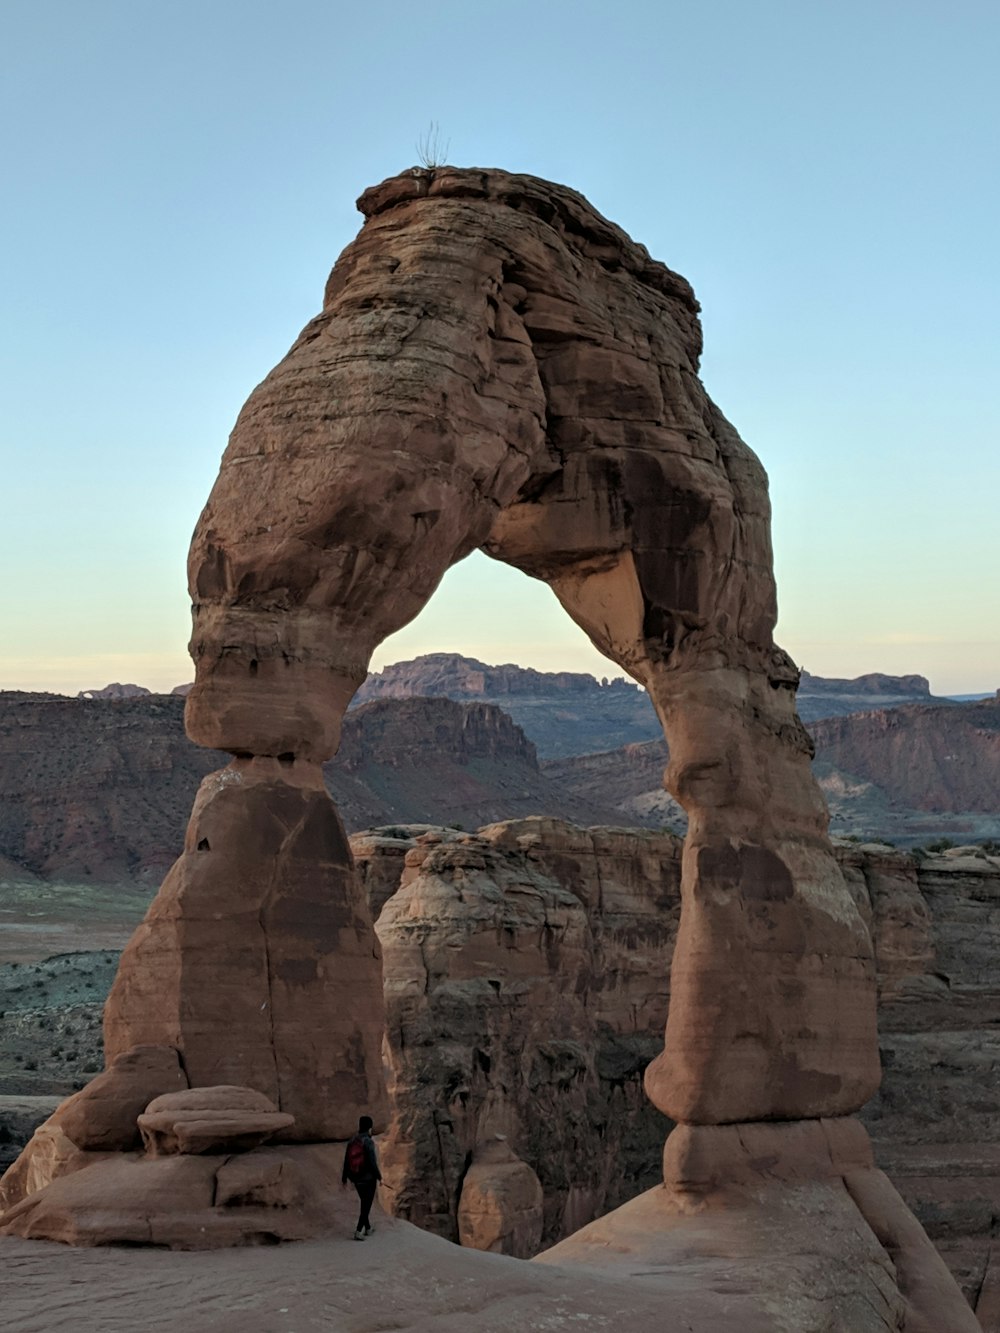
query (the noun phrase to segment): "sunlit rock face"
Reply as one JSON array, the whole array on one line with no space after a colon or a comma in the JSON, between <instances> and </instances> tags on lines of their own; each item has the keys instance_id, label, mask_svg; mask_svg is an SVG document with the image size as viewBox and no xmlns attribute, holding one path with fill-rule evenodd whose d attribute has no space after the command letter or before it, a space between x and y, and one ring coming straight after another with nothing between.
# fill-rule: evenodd
<instances>
[{"instance_id":1,"label":"sunlit rock face","mask_svg":"<svg viewBox=\"0 0 1000 1333\"><path fill-rule=\"evenodd\" d=\"M828 848L824 806L808 771L810 745L794 711L796 669L772 640L775 606L766 478L759 462L708 398L697 376L701 342L698 307L689 286L567 188L502 172L444 169L406 173L366 192L359 202L366 224L330 275L323 310L249 399L237 424L191 546L190 567L197 680L187 702L187 729L198 742L232 752L320 762L336 750L342 716L379 643L420 611L448 567L477 546L545 581L599 649L647 688L663 722L672 755L667 781L691 820L683 876L684 902L666 1050L647 1078L648 1095L673 1119L705 1122L850 1113L878 1086L870 941Z\"/></svg>"},{"instance_id":2,"label":"sunlit rock face","mask_svg":"<svg viewBox=\"0 0 1000 1333\"><path fill-rule=\"evenodd\" d=\"M794 709L797 668L772 640L776 613L765 472L701 387L699 310L689 287L569 189L497 170L410 171L364 193L365 226L331 273L322 310L243 408L192 542L189 564L196 680L185 707L189 737L234 759L201 785L183 851L124 956L105 1016L109 1049L121 1056L137 1045L174 1048L193 1091L218 1085L250 1089L274 1105L281 1140L341 1138L360 1111L384 1123L388 1105L376 1048L385 1023L378 942L337 813L321 785L320 764L337 750L343 715L381 641L420 612L449 566L478 547L544 581L596 646L649 691L670 748L666 785L688 814L664 1051L645 1069L648 1098L675 1121L652 1213L638 1200L593 1225L628 1263L651 1264L660 1239L702 1208L726 1212L733 1189L751 1189L741 1234L764 1235L766 1180L784 1209L796 1184L834 1177L845 1230L824 1226L822 1249L862 1305L892 1252L901 1278L879 1294L890 1316L852 1326L896 1328L914 1300L929 1327L962 1328L945 1310L953 1290L927 1295L917 1223L877 1183L852 1116L878 1085L874 965L869 931L831 853L825 808L809 769L811 745ZM269 1159L222 1184L207 1155L131 1163L129 1188L153 1221L168 1198L204 1216L223 1198L247 1200L214 1234L237 1244L260 1236L259 1209L287 1208L309 1178ZM606 1023L618 1003L585 983L587 912L580 897L539 883L528 887L512 927L529 975L539 948L557 955L547 985L560 997L589 989ZM488 1122L473 1144L466 1230L526 1248L543 1218L522 1153L500 1163L482 1148ZM83 1239L92 1189L123 1193L121 1157L70 1174L14 1206L24 1234ZM412 881L414 911L424 896L448 917L480 855L469 847ZM582 1064L572 1047L595 1017L568 1006L568 1036L551 1053L571 1084ZM458 912L451 931L474 939L468 965L482 978L496 944ZM619 1238L638 1206L653 1247ZM618 976L641 1006L651 968ZM865 1219L874 1235L856 1253L847 1242ZM782 1132L753 1132L760 1120L794 1122ZM312 1197L314 1226L325 1216L325 1191ZM171 1245L174 1231L150 1226L150 1236Z\"/></svg>"}]
</instances>

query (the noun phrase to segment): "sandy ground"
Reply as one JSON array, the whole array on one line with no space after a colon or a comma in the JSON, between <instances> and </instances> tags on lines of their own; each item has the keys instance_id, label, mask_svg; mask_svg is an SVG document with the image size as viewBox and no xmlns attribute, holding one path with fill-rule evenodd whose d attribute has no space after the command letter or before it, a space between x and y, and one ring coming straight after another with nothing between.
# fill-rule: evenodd
<instances>
[{"instance_id":1,"label":"sandy ground","mask_svg":"<svg viewBox=\"0 0 1000 1333\"><path fill-rule=\"evenodd\" d=\"M140 1333L162 1330L221 1333L443 1333L558 1333L562 1330L657 1330L661 1333L711 1333L714 1322L703 1301L697 1323L654 1290L620 1280L463 1249L396 1220L379 1217L374 1237L354 1243L352 1194L343 1196L344 1234L317 1241L269 1247L191 1253L139 1248L75 1249L47 1242L0 1238L0 1325L6 1333Z\"/></svg>"},{"instance_id":2,"label":"sandy ground","mask_svg":"<svg viewBox=\"0 0 1000 1333\"><path fill-rule=\"evenodd\" d=\"M530 1262L460 1248L399 1220L378 1216L375 1235L361 1243L352 1240L357 1201L352 1191L333 1190L334 1234L318 1241L187 1253L144 1247L71 1248L52 1243L0 1237L0 1325L6 1333L203 1333L559 1333L566 1330L611 1333L886 1333L899 1327L902 1313L893 1266L839 1183L812 1182L795 1188L779 1185L747 1197L741 1206L690 1214L678 1210L665 1190L652 1190ZM955 1289L955 1305L933 1333L952 1333L978 1327Z\"/></svg>"}]
</instances>

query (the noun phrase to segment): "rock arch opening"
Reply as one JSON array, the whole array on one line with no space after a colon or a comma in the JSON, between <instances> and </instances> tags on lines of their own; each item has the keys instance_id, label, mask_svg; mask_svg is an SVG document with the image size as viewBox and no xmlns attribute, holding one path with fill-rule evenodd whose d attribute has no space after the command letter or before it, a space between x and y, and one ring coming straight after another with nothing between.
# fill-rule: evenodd
<instances>
[{"instance_id":1,"label":"rock arch opening","mask_svg":"<svg viewBox=\"0 0 1000 1333\"><path fill-rule=\"evenodd\" d=\"M829 851L824 806L809 772L810 745L793 709L797 670L771 637L776 617L766 477L758 460L709 399L697 375L702 336L692 289L570 191L525 177L448 169L407 174L366 192L359 202L366 224L331 273L323 310L244 406L194 538L190 562L197 680L188 701L188 733L202 744L259 758L292 753L303 771L336 751L341 718L379 643L419 613L447 569L476 547L546 583L599 651L645 687L659 714L672 754L666 785L688 812L684 902L665 1052L648 1074L649 1096L676 1121L705 1122L843 1114L860 1106L877 1083L872 961L867 936Z\"/></svg>"},{"instance_id":2,"label":"rock arch opening","mask_svg":"<svg viewBox=\"0 0 1000 1333\"><path fill-rule=\"evenodd\" d=\"M331 272L322 311L244 405L192 541L189 563L196 679L185 710L189 736L234 758L200 787L182 853L124 954L104 1018L110 1082L138 1048L167 1052L192 1090L251 1089L278 1108L284 1144L346 1139L364 1111L381 1127L388 1116L381 1060L383 1009L379 951L342 825L323 784L320 764L337 750L342 718L379 644L421 611L449 567L477 548L546 583L600 652L647 689L671 751L666 784L689 814L665 1050L646 1072L648 1096L677 1123L664 1164L675 1183L700 1170L698 1132L734 1122L848 1117L878 1086L873 958L867 929L831 855L824 807L809 768L811 746L795 712L796 667L772 640L776 615L766 478L760 463L709 399L697 375L702 336L692 289L570 190L528 177L452 168L408 172L366 192L359 202L366 224Z\"/></svg>"}]
</instances>

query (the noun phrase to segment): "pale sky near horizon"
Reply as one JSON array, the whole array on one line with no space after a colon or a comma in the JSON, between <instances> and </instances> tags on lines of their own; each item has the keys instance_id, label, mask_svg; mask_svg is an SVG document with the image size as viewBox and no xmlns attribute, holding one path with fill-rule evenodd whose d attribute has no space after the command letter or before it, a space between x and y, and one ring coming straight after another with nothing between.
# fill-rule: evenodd
<instances>
[{"instance_id":1,"label":"pale sky near horizon","mask_svg":"<svg viewBox=\"0 0 1000 1333\"><path fill-rule=\"evenodd\" d=\"M705 386L770 472L780 610L778 640L815 675L922 672L939 694L1000 687L998 398L1000 5L991 0L684 0L508 0L506 4L228 0L6 0L0 10L0 104L7 206L0 217L3 481L0 688L78 690L124 679L164 690L191 677L184 567L188 540L241 403L319 308L327 271L361 225L353 201L367 185L415 164L417 140L435 120L456 165L495 165L568 183L693 284L703 307ZM476 555L449 573L426 612L380 649L375 665L430 651L458 651L491 661L616 675L563 614L547 588Z\"/></svg>"}]
</instances>

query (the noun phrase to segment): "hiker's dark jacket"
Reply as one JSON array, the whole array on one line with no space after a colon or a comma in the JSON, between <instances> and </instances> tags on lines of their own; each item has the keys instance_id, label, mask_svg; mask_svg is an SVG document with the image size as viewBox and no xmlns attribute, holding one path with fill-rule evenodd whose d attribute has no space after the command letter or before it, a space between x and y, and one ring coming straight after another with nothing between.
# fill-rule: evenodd
<instances>
[{"instance_id":1,"label":"hiker's dark jacket","mask_svg":"<svg viewBox=\"0 0 1000 1333\"><path fill-rule=\"evenodd\" d=\"M342 1179L345 1183L349 1180L355 1183L371 1181L382 1181L375 1145L369 1134L358 1134L353 1137L360 1139L365 1151L364 1161L360 1170L353 1174L348 1171L348 1154L353 1138L346 1144Z\"/></svg>"}]
</instances>

